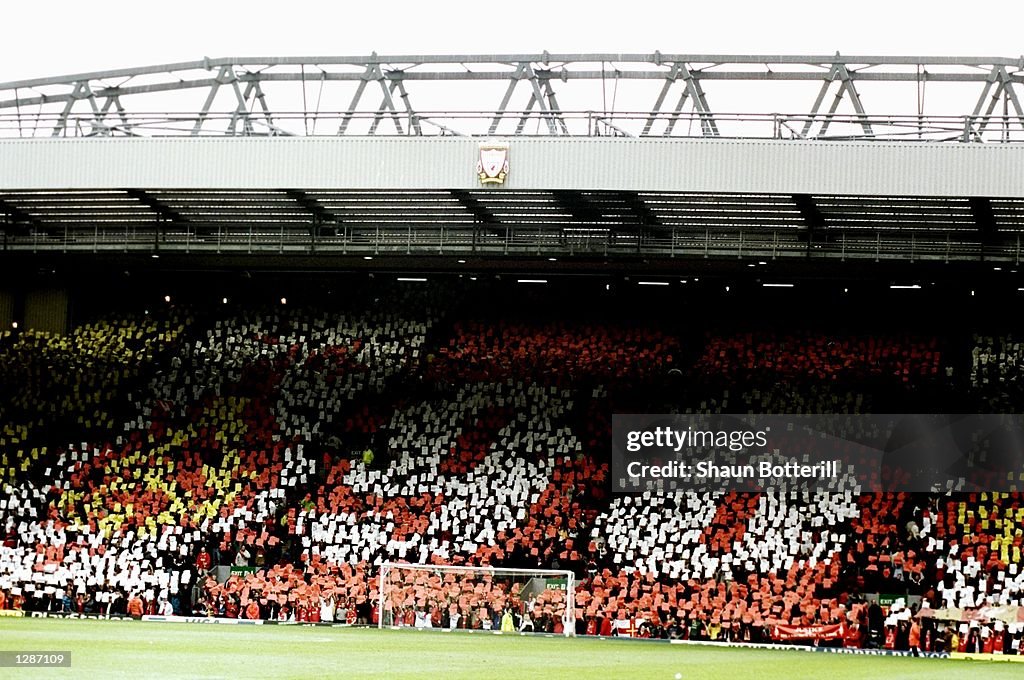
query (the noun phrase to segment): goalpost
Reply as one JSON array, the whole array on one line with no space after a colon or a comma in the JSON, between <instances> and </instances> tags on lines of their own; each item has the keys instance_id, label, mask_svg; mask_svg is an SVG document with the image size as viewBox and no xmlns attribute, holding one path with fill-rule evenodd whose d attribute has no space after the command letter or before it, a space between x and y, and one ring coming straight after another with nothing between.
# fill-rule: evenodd
<instances>
[{"instance_id":1,"label":"goalpost","mask_svg":"<svg viewBox=\"0 0 1024 680\"><path fill-rule=\"evenodd\" d=\"M378 576L378 628L407 625L410 618L416 627L436 627L432 620L444 615L448 628L478 627L484 629L501 630L493 624L507 612L513 615L516 633L532 624L534 629L558 621L565 637L575 636L575 574L566 570L524 569L385 562L380 565Z\"/></svg>"}]
</instances>

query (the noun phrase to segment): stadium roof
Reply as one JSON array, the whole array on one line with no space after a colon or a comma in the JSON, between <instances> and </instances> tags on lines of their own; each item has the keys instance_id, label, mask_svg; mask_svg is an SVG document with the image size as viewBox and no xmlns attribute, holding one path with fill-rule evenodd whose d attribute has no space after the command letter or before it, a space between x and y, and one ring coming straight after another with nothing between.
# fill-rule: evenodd
<instances>
[{"instance_id":1,"label":"stadium roof","mask_svg":"<svg viewBox=\"0 0 1024 680\"><path fill-rule=\"evenodd\" d=\"M1024 115L1017 92L1024 79L1024 59L933 57L543 53L539 54L217 59L0 83L0 228L6 253L175 253L184 257L403 257L741 259L1018 262L1024 211ZM480 186L480 143L507 144L508 174L501 186Z\"/></svg>"},{"instance_id":2,"label":"stadium roof","mask_svg":"<svg viewBox=\"0 0 1024 680\"><path fill-rule=\"evenodd\" d=\"M20 137L52 136L271 135L574 135L775 137L807 139L878 138L915 140L1016 141L1024 140L1024 113L1018 91L1024 80L1024 59L995 57L839 55L600 54L543 54L385 55L314 57L230 57L15 81L0 84L0 135Z\"/></svg>"}]
</instances>

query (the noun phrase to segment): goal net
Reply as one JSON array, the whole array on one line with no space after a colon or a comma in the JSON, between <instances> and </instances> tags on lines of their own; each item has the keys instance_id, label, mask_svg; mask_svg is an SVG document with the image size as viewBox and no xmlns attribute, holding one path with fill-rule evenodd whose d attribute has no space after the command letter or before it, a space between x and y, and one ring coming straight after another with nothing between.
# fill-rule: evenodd
<instances>
[{"instance_id":1,"label":"goal net","mask_svg":"<svg viewBox=\"0 0 1024 680\"><path fill-rule=\"evenodd\" d=\"M574 597L575 577L572 571L532 569L506 569L484 566L474 567L384 562L380 567L378 585L378 627L402 627L491 630L495 631L547 633L574 636L576 622Z\"/></svg>"}]
</instances>

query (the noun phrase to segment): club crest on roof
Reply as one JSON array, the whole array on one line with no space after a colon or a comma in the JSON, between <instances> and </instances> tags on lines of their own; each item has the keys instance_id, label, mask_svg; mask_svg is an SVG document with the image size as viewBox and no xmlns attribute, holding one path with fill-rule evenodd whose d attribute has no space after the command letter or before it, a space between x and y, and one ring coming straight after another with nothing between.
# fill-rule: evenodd
<instances>
[{"instance_id":1,"label":"club crest on roof","mask_svg":"<svg viewBox=\"0 0 1024 680\"><path fill-rule=\"evenodd\" d=\"M477 165L477 172L481 185L503 185L509 172L509 144L505 142L489 142L480 144Z\"/></svg>"}]
</instances>

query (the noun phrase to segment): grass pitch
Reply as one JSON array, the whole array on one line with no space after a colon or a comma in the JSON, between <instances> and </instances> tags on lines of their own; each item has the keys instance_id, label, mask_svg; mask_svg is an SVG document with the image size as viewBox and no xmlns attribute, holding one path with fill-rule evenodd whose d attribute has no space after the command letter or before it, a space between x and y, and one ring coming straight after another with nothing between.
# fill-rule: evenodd
<instances>
[{"instance_id":1,"label":"grass pitch","mask_svg":"<svg viewBox=\"0 0 1024 680\"><path fill-rule=\"evenodd\" d=\"M404 678L458 680L537 678L596 680L606 678L673 680L678 677L688 680L730 678L842 680L871 678L929 680L972 677L994 680L1021 677L1022 665L1009 663L822 654L795 651L706 647L623 640L574 639L406 630L386 630L291 626L237 626L45 619L0 619L0 650L40 651L55 650L71 651L71 668L22 669L0 668L0 678L193 678Z\"/></svg>"}]
</instances>

